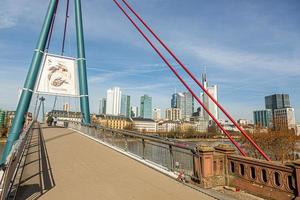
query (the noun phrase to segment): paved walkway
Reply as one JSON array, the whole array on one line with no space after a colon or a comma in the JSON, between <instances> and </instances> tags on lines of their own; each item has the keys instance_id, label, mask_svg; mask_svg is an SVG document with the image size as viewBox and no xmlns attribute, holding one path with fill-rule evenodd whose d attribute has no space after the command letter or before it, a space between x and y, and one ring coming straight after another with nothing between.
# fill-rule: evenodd
<instances>
[{"instance_id":1,"label":"paved walkway","mask_svg":"<svg viewBox=\"0 0 300 200\"><path fill-rule=\"evenodd\" d=\"M69 129L59 128L44 128L42 130L46 148L45 157L48 151L49 163L47 166L51 167L54 181L51 180L53 187L46 190L41 186L43 193L37 197L40 199L87 199L112 200L176 200L191 200L195 199L200 200L213 199L202 193L188 187L152 169L113 150L87 138ZM25 169L25 174L30 173L30 168ZM50 170L43 170L48 172Z\"/></svg>"}]
</instances>

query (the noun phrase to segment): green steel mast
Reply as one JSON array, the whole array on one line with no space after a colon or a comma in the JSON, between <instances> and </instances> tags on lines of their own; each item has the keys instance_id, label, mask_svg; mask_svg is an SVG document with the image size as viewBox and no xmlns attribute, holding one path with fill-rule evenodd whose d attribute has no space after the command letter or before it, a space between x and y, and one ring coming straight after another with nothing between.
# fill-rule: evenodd
<instances>
[{"instance_id":1,"label":"green steel mast","mask_svg":"<svg viewBox=\"0 0 300 200\"><path fill-rule=\"evenodd\" d=\"M86 124L90 124L90 117L89 102L88 89L87 78L86 65L85 50L84 41L83 26L82 17L81 4L81 0L75 0L75 12L76 26L77 46L77 60L78 72L79 80L80 100L80 104L81 110L83 117L83 123Z\"/></svg>"},{"instance_id":2,"label":"green steel mast","mask_svg":"<svg viewBox=\"0 0 300 200\"><path fill-rule=\"evenodd\" d=\"M28 111L32 96L35 85L40 68L44 52L48 37L52 20L58 0L50 0L47 13L44 19L44 21L37 45L34 51L33 57L31 63L22 92L21 96L18 103L15 115L5 147L4 151L2 156L1 163L5 162L7 157L10 152L13 145L18 138L22 130L25 118L25 115Z\"/></svg>"}]
</instances>

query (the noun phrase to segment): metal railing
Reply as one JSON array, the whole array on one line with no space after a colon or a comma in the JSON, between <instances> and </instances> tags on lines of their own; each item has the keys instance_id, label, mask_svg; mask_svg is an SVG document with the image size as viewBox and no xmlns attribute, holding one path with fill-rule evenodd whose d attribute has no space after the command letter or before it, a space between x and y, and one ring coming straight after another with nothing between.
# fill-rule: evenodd
<instances>
[{"instance_id":1,"label":"metal railing","mask_svg":"<svg viewBox=\"0 0 300 200\"><path fill-rule=\"evenodd\" d=\"M100 126L84 125L80 123L72 122L68 122L68 127L79 131L84 134L101 141L112 146L153 164L163 169L171 171L179 172L184 172L185 175L195 178L194 173L194 160L197 155L195 149L181 143L174 141L170 141L154 136L145 135L138 132L125 130L120 130L112 129Z\"/></svg>"},{"instance_id":2,"label":"metal railing","mask_svg":"<svg viewBox=\"0 0 300 200\"><path fill-rule=\"evenodd\" d=\"M16 141L7 157L6 162L2 165L0 171L1 169L2 175L0 184L1 192L0 199L7 199L8 195L9 195L14 183L14 181L18 173L22 160L25 150L26 145L28 141L29 137L30 130L31 130L34 123L33 121L20 135L19 139Z\"/></svg>"}]
</instances>

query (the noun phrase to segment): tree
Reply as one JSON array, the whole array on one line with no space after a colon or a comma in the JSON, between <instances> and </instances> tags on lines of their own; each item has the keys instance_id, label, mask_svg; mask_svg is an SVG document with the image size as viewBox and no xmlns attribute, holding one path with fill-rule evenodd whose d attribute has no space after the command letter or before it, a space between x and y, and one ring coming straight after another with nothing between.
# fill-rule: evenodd
<instances>
[{"instance_id":1,"label":"tree","mask_svg":"<svg viewBox=\"0 0 300 200\"><path fill-rule=\"evenodd\" d=\"M295 160L295 152L299 151L297 145L297 141L300 138L294 134L295 133L287 128L283 128L274 130L268 129L270 130L264 129L265 130L259 128L254 131L250 136L258 145L272 160L279 161L283 162L289 160ZM247 150L248 155L255 158L261 158L261 156L247 140L243 137L241 137L239 142L243 148Z\"/></svg>"}]
</instances>

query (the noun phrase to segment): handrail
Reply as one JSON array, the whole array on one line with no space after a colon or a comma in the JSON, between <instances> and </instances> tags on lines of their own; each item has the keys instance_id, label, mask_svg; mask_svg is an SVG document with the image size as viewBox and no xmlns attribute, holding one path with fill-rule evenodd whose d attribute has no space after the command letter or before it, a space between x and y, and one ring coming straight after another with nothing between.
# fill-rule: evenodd
<instances>
[{"instance_id":1,"label":"handrail","mask_svg":"<svg viewBox=\"0 0 300 200\"><path fill-rule=\"evenodd\" d=\"M181 145L175 141L167 141L162 138L157 137L153 137L136 132L132 131L115 129L108 128L101 126L92 124L85 124L78 122L70 122L66 120L63 122L69 122L69 124L64 124L64 126L77 130L83 134L125 152L132 156L136 157L138 160L142 160L150 164L165 170L179 173L183 173L189 177L193 179L198 179L195 170L195 159L199 157L199 154L197 153L197 149L186 145Z\"/></svg>"},{"instance_id":2,"label":"handrail","mask_svg":"<svg viewBox=\"0 0 300 200\"><path fill-rule=\"evenodd\" d=\"M17 172L21 164L21 160L23 156L25 147L25 143L28 138L28 133L32 128L32 127L35 122L34 121L29 124L29 125L20 135L19 139L16 141L7 157L5 161L2 165L0 170L3 171L3 176L1 177L0 184L1 190L0 199L5 199L7 196L12 187L17 174Z\"/></svg>"},{"instance_id":3,"label":"handrail","mask_svg":"<svg viewBox=\"0 0 300 200\"><path fill-rule=\"evenodd\" d=\"M110 131L122 134L128 136L133 136L142 139L147 139L145 140L161 143L166 145L170 145L173 146L177 148L186 149L186 150L195 151L195 149L189 146L184 146L177 144L173 142L167 141L162 138L158 138L146 135L144 135L138 132L132 131L123 130L117 129L113 129L98 125L87 125L79 122L69 121L67 122L72 123L79 124L82 126L87 126L93 128L99 128Z\"/></svg>"}]
</instances>

